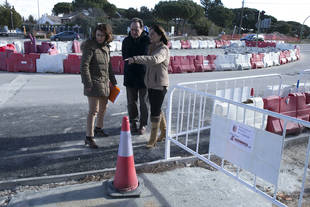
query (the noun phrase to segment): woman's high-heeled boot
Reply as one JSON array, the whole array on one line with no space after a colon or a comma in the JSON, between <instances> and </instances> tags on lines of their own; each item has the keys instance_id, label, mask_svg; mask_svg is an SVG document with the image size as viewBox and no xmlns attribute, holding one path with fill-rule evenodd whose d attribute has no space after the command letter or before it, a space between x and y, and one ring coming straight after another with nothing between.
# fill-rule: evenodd
<instances>
[{"instance_id":1,"label":"woman's high-heeled boot","mask_svg":"<svg viewBox=\"0 0 310 207\"><path fill-rule=\"evenodd\" d=\"M90 137L86 136L85 143L85 145L89 145L90 148L98 148L98 146L95 141L94 138L95 137Z\"/></svg>"},{"instance_id":2,"label":"woman's high-heeled boot","mask_svg":"<svg viewBox=\"0 0 310 207\"><path fill-rule=\"evenodd\" d=\"M150 122L152 123L152 127L149 141L146 146L148 148L153 148L155 145L157 141L157 134L159 127L159 123L158 121L156 122Z\"/></svg>"},{"instance_id":3,"label":"woman's high-heeled boot","mask_svg":"<svg viewBox=\"0 0 310 207\"><path fill-rule=\"evenodd\" d=\"M161 112L160 119L160 126L159 124L160 130L161 132L159 137L157 139L158 142L164 141L166 136L166 131L167 127L166 124L166 120L163 112Z\"/></svg>"}]
</instances>

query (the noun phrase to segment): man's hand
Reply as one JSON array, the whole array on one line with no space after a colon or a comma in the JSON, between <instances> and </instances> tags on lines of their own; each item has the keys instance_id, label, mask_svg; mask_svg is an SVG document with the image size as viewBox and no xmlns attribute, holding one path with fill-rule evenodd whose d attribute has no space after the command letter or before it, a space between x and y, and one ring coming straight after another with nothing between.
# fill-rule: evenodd
<instances>
[{"instance_id":1,"label":"man's hand","mask_svg":"<svg viewBox=\"0 0 310 207\"><path fill-rule=\"evenodd\" d=\"M130 64L134 63L134 59L132 58L128 58L123 61L125 61L129 62L127 63Z\"/></svg>"}]
</instances>

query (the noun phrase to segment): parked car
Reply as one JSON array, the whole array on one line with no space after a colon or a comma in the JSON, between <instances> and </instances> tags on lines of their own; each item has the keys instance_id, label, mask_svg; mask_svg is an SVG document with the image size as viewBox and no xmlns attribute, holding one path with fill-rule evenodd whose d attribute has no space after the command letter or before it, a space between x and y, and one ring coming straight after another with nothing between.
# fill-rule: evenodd
<instances>
[{"instance_id":1,"label":"parked car","mask_svg":"<svg viewBox=\"0 0 310 207\"><path fill-rule=\"evenodd\" d=\"M256 41L256 40L260 41L264 41L264 36L260 34L259 35L253 34L249 34L239 40L244 41Z\"/></svg>"},{"instance_id":2,"label":"parked car","mask_svg":"<svg viewBox=\"0 0 310 207\"><path fill-rule=\"evenodd\" d=\"M80 38L78 34L76 32L70 31L64 31L66 32L61 32L55 35L51 36L51 41L65 41L78 40Z\"/></svg>"}]
</instances>

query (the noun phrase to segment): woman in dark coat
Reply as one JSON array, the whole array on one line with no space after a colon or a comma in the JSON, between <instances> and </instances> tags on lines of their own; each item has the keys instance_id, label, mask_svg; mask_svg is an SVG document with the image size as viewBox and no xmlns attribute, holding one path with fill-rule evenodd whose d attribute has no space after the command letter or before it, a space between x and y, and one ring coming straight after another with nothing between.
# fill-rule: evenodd
<instances>
[{"instance_id":1,"label":"woman in dark coat","mask_svg":"<svg viewBox=\"0 0 310 207\"><path fill-rule=\"evenodd\" d=\"M103 129L103 120L107 105L108 101L108 97L110 93L110 84L116 85L117 83L111 66L110 57L109 44L112 40L112 31L111 27L107 24L99 24L95 29L91 40L83 41L81 48L82 48L81 73L82 82L84 86L84 95L88 97L89 111L87 118L87 123L85 144L90 146L92 148L98 148L93 136L109 136ZM96 114L97 116L96 126L94 129Z\"/></svg>"}]
</instances>

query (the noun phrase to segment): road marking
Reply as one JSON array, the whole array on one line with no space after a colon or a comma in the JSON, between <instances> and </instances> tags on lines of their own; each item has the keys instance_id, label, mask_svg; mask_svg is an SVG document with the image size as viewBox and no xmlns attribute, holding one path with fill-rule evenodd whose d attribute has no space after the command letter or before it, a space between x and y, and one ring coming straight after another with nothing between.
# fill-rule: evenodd
<instances>
[{"instance_id":1,"label":"road marking","mask_svg":"<svg viewBox=\"0 0 310 207\"><path fill-rule=\"evenodd\" d=\"M127 112L122 112L118 113L115 113L110 116L116 116L123 115L127 114Z\"/></svg>"},{"instance_id":2,"label":"road marking","mask_svg":"<svg viewBox=\"0 0 310 207\"><path fill-rule=\"evenodd\" d=\"M9 83L4 84L0 86L0 107L8 101L18 93L22 88L29 80L30 79L25 77L27 76L18 75L14 80Z\"/></svg>"},{"instance_id":3,"label":"road marking","mask_svg":"<svg viewBox=\"0 0 310 207\"><path fill-rule=\"evenodd\" d=\"M64 134L66 134L71 130L73 129L70 127L64 129Z\"/></svg>"}]
</instances>

